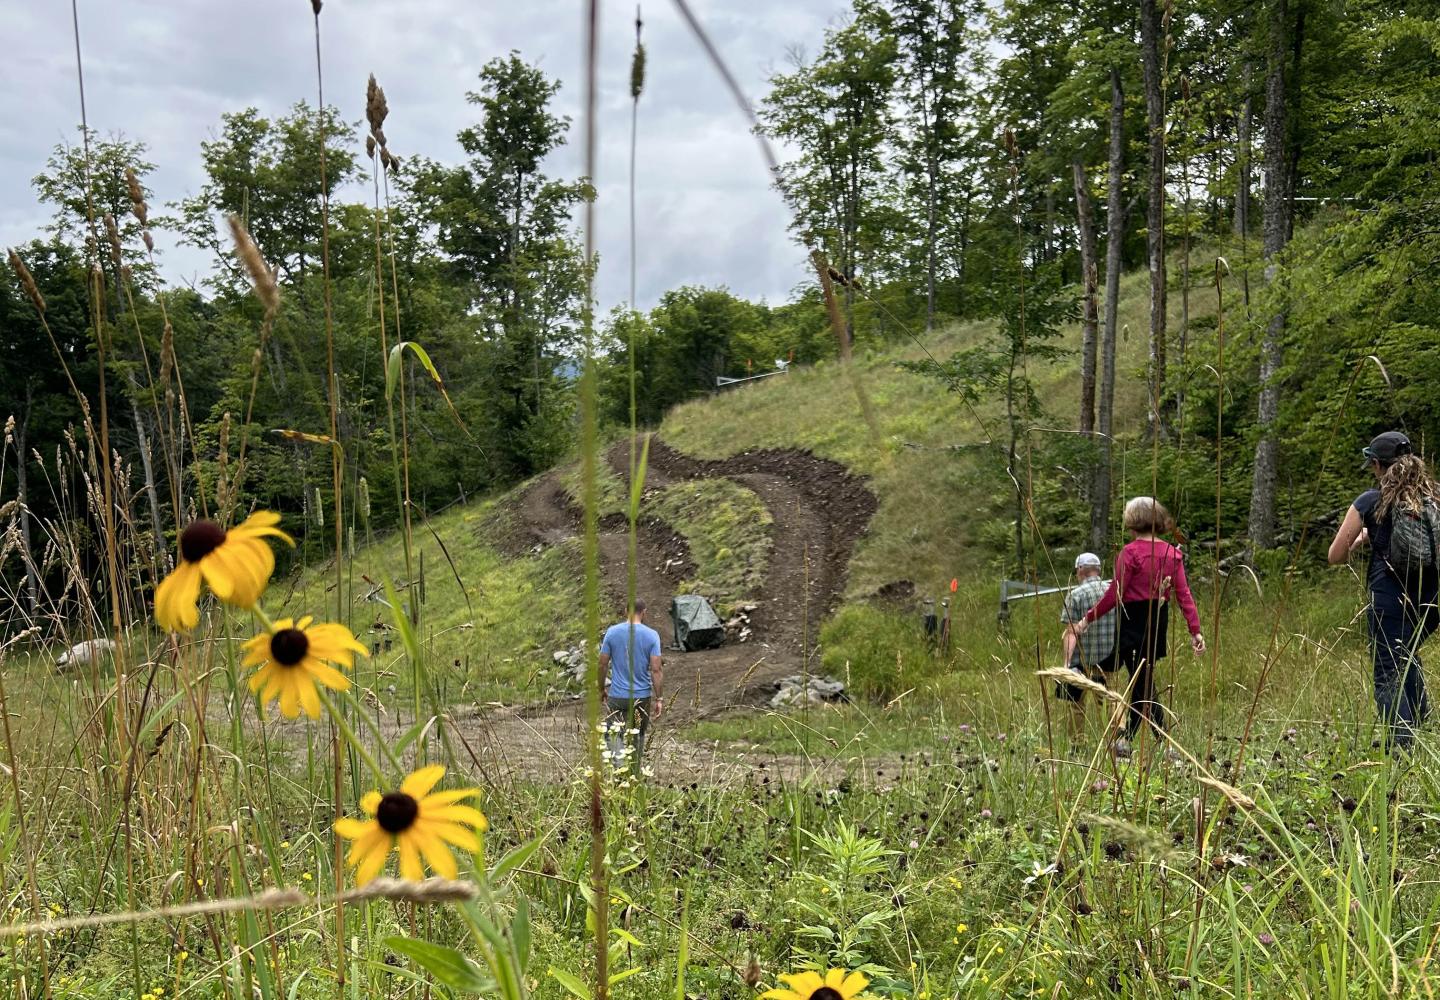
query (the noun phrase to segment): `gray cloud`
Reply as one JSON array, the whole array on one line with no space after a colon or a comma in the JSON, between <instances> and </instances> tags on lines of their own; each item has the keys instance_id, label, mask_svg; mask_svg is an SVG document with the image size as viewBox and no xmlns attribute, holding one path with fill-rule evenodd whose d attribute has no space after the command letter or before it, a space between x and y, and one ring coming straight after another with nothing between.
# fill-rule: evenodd
<instances>
[{"instance_id":1,"label":"gray cloud","mask_svg":"<svg viewBox=\"0 0 1440 1000\"><path fill-rule=\"evenodd\" d=\"M787 234L787 215L743 120L669 2L649 0L644 10L648 71L640 118L638 300L648 307L667 289L684 284L726 285L743 296L781 301L805 275L804 256ZM301 0L253 0L243 3L119 0L80 0L88 121L102 133L119 132L148 144L156 202L168 202L195 192L203 182L198 146L215 133L222 113L253 105L266 114L281 114L298 100L316 100L310 6ZM365 80L372 71L385 87L391 110L386 133L395 152L458 162L457 131L476 119L465 99L483 62L514 49L563 81L558 106L576 122L571 144L555 155L550 169L566 177L580 174L581 4L572 0L513 0L509 3L450 0L329 0L322 15L326 96L349 120L362 120ZM68 3L5 3L12 38L24 39L1 70L9 100L0 103L0 246L28 240L40 232L50 217L28 184L57 142L76 140L79 111ZM634 5L610 2L603 9L597 228L601 267L597 289L602 310L628 299L629 58L633 42ZM769 74L785 67L792 46L815 48L821 33L847 6L842 0L697 0L693 4L752 98L759 100ZM172 284L196 281L209 268L205 256L162 236L163 268Z\"/></svg>"}]
</instances>

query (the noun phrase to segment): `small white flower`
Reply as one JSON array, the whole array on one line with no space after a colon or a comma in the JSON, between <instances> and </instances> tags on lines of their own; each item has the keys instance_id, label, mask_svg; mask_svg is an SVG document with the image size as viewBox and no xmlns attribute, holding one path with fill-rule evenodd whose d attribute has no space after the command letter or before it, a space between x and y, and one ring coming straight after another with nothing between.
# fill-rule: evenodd
<instances>
[{"instance_id":1,"label":"small white flower","mask_svg":"<svg viewBox=\"0 0 1440 1000\"><path fill-rule=\"evenodd\" d=\"M1053 874L1058 870L1058 866L1053 862L1047 865L1042 865L1037 861L1032 864L1032 873L1023 880L1024 884L1028 886L1043 878L1045 878Z\"/></svg>"}]
</instances>

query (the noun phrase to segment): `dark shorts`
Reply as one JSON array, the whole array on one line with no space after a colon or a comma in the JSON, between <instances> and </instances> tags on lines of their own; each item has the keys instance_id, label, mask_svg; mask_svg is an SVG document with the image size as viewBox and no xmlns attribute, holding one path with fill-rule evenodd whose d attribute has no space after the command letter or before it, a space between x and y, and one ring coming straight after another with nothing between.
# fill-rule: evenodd
<instances>
[{"instance_id":1,"label":"dark shorts","mask_svg":"<svg viewBox=\"0 0 1440 1000\"><path fill-rule=\"evenodd\" d=\"M1071 669L1100 683L1107 683L1109 673L1117 668L1117 650L1112 648L1111 653L1101 661L1085 665L1077 663L1071 664ZM1056 698L1062 701L1077 703L1081 701L1086 693L1083 688L1057 681L1056 688Z\"/></svg>"}]
</instances>

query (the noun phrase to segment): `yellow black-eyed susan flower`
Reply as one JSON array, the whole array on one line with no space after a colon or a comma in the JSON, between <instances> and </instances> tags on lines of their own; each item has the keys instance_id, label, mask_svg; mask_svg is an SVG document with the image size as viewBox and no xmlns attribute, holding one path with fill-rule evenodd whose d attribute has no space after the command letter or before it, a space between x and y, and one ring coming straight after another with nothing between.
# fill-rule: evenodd
<instances>
[{"instance_id":1,"label":"yellow black-eyed susan flower","mask_svg":"<svg viewBox=\"0 0 1440 1000\"><path fill-rule=\"evenodd\" d=\"M488 829L488 822L481 811L461 801L476 795L479 789L467 788L431 793L446 771L443 765L433 765L417 770L404 779L399 790L383 793L371 791L361 799L361 808L371 818L364 820L345 818L336 821L335 832L352 842L346 862L356 869L356 883L363 885L379 875L391 851L398 850L400 875L409 881L424 878L422 862L438 875L453 879L459 870L448 844L473 852L481 848L477 834Z\"/></svg>"},{"instance_id":2,"label":"yellow black-eyed susan flower","mask_svg":"<svg viewBox=\"0 0 1440 1000\"><path fill-rule=\"evenodd\" d=\"M869 984L869 980L861 973L832 968L823 975L815 971L808 971L792 974L782 974L779 978L788 988L775 988L761 994L761 1000L855 1000Z\"/></svg>"},{"instance_id":3,"label":"yellow black-eyed susan flower","mask_svg":"<svg viewBox=\"0 0 1440 1000\"><path fill-rule=\"evenodd\" d=\"M248 679L249 688L266 704L279 699L281 713L287 718L296 718L302 708L311 719L321 717L321 701L316 689L317 684L336 690L347 690L350 681L331 664L352 669L355 654L368 655L365 649L345 626L334 623L312 624L314 618L307 616L297 621L288 618L275 621L273 630L260 633L243 644L245 654L243 666L260 668Z\"/></svg>"},{"instance_id":4,"label":"yellow black-eyed susan flower","mask_svg":"<svg viewBox=\"0 0 1440 1000\"><path fill-rule=\"evenodd\" d=\"M271 511L259 511L228 531L210 520L195 520L182 531L179 538L180 562L155 591L155 618L162 628L173 631L193 628L199 621L197 602L203 580L220 600L241 608L252 608L263 592L274 570L275 560L266 537L277 537L292 545L294 541L277 527L281 516Z\"/></svg>"}]
</instances>

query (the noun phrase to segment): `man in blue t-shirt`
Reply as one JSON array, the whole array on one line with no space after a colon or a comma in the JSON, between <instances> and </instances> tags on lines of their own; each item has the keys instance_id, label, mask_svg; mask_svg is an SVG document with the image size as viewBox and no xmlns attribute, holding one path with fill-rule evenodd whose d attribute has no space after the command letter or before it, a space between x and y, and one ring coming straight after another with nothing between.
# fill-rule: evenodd
<instances>
[{"instance_id":1,"label":"man in blue t-shirt","mask_svg":"<svg viewBox=\"0 0 1440 1000\"><path fill-rule=\"evenodd\" d=\"M660 637L655 630L644 624L647 603L637 597L633 613L628 620L611 626L606 632L600 648L599 667L601 690L607 700L606 739L612 765L620 768L627 752L631 755L628 763L633 773L639 773L641 757L651 718L663 713L663 673ZM628 733L634 737L632 746L627 749L624 736Z\"/></svg>"}]
</instances>

